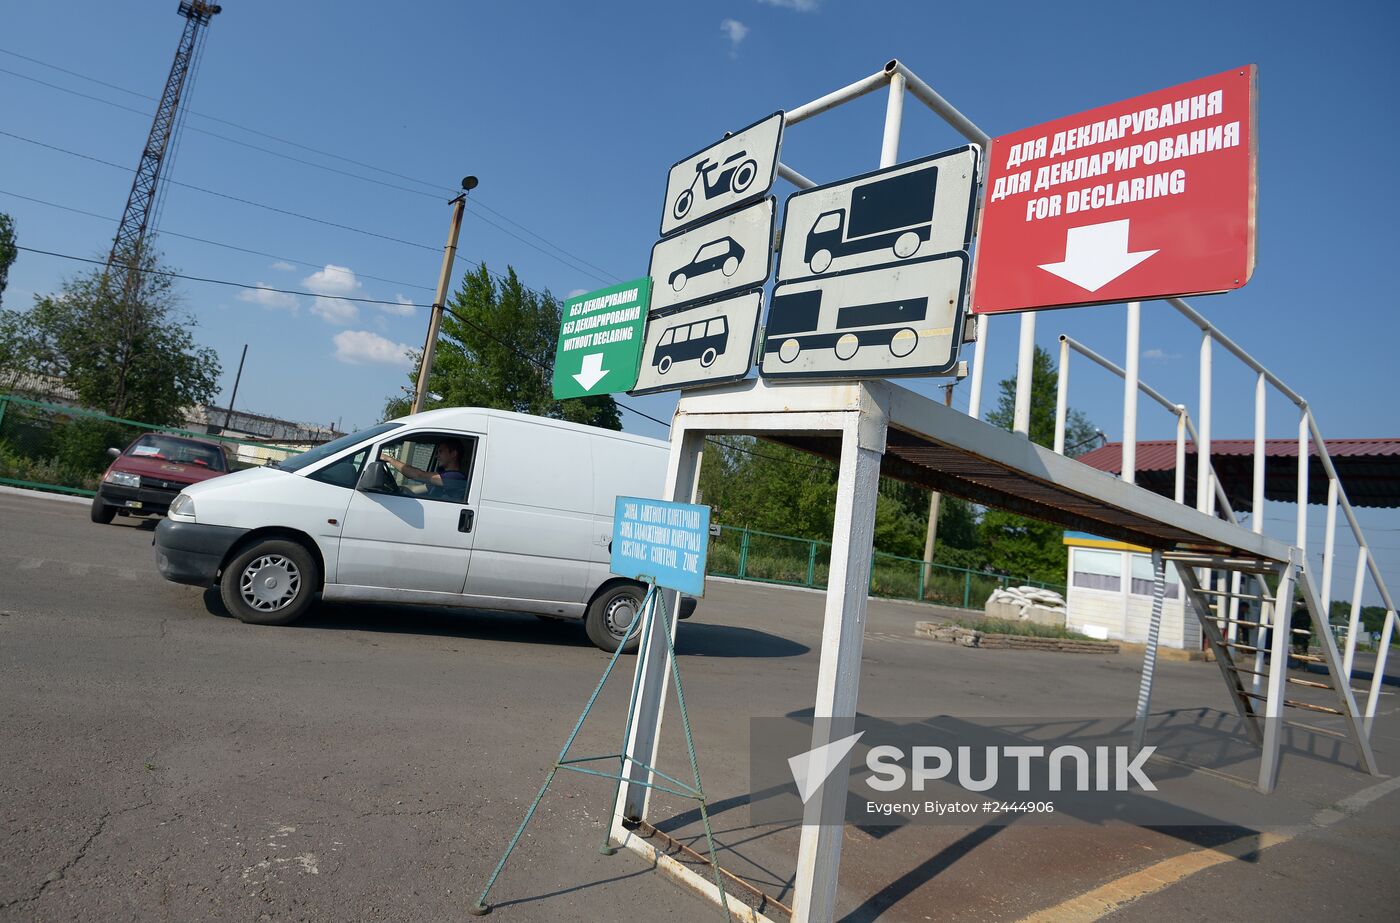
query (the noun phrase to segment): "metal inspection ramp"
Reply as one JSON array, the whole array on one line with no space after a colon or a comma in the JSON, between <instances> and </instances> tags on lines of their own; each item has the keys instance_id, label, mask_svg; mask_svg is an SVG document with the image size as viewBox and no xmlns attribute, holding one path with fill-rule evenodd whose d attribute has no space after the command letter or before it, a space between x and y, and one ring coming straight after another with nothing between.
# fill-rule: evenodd
<instances>
[{"instance_id":1,"label":"metal inspection ramp","mask_svg":"<svg viewBox=\"0 0 1400 923\"><path fill-rule=\"evenodd\" d=\"M1345 679L1335 644L1319 621L1312 625L1324 644L1318 662L1333 679L1328 683L1288 676L1293 587L1302 590L1309 611L1322 612L1299 549L1140 488L887 381L794 384L750 380L681 395L672 424L665 499L694 503L706 437L721 434L748 434L793 446L836 461L838 472L830 566L813 714L818 718L849 718L857 713L877 493L880 476L892 477L1045 521L1152 548L1154 563L1154 607L1137 706L1140 747L1149 715L1166 564L1176 567L1190 591L1192 607L1216 653L1222 676L1251 738L1262 747L1258 788L1267 794L1276 784L1285 706L1343 719L1338 735L1355 745L1363 771L1378 772L1367 739L1368 726ZM611 838L741 918L759 923L771 918L728 895L636 834L648 824L652 779L647 770L658 754L667 676L658 657L640 657L624 755L627 766L614 809ZM834 919L842 826L804 821L798 850L792 920L801 923ZM1208 590L1193 579L1192 568L1233 575L1270 574L1280 587L1277 605L1267 600L1256 620L1210 609ZM811 817L825 817L828 804L846 796L837 786L822 786L805 805ZM1298 686L1333 694L1313 703L1284 692ZM820 724L813 732L812 748L831 744Z\"/></svg>"},{"instance_id":2,"label":"metal inspection ramp","mask_svg":"<svg viewBox=\"0 0 1400 923\"><path fill-rule=\"evenodd\" d=\"M884 429L881 439L872 431L869 447L883 452L880 474L1078 530L1152 548L1209 552L1215 555L1288 562L1290 546L1180 504L1033 443L1023 435L1003 430L897 385L879 381L836 383L792 389L753 380L682 397L676 413L688 426L703 430L710 422L732 433L741 415L753 423L766 414L789 415L796 411L822 415L865 414L868 429ZM768 438L839 462L841 451L840 431L764 430Z\"/></svg>"}]
</instances>

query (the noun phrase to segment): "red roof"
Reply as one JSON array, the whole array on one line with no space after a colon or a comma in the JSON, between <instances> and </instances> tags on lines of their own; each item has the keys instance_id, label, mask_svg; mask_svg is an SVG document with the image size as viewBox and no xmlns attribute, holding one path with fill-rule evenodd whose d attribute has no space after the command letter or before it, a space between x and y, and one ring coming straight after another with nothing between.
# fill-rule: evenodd
<instances>
[{"instance_id":1,"label":"red roof","mask_svg":"<svg viewBox=\"0 0 1400 923\"><path fill-rule=\"evenodd\" d=\"M1328 439L1327 450L1349 499L1354 506L1400 507L1400 438ZM1233 507L1240 511L1251 508L1254 449L1253 440L1212 440L1211 455L1213 465ZM1137 442L1135 471L1137 484L1167 496L1174 494L1176 446L1175 440L1153 440ZM1265 445L1266 499L1296 503L1298 444L1295 439L1268 439ZM1096 469L1116 474L1121 471L1122 443L1109 443L1077 458ZM1315 447L1309 445L1309 498L1312 503L1326 503L1326 479ZM1194 497L1196 455L1193 444L1187 442L1187 497Z\"/></svg>"}]
</instances>

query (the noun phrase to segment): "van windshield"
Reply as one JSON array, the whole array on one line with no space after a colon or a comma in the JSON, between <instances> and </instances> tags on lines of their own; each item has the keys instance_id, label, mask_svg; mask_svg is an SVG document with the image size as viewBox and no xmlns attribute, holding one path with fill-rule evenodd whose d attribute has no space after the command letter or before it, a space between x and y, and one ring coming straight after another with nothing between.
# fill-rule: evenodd
<instances>
[{"instance_id":1,"label":"van windshield","mask_svg":"<svg viewBox=\"0 0 1400 923\"><path fill-rule=\"evenodd\" d=\"M273 466L283 471L296 471L335 455L364 441L401 427L402 423L388 422L338 438L292 457Z\"/></svg>"}]
</instances>

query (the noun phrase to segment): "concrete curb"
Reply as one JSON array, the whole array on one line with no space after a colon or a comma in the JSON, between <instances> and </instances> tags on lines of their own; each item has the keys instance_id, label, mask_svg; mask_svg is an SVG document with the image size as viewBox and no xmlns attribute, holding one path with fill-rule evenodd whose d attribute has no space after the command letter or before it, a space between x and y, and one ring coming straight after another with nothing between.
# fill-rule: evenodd
<instances>
[{"instance_id":1,"label":"concrete curb","mask_svg":"<svg viewBox=\"0 0 1400 923\"><path fill-rule=\"evenodd\" d=\"M915 628L916 635L933 640L965 647L988 649L1029 650L1070 653L1119 654L1118 642L1108 641L1082 640L987 633L979 630L930 622L917 622Z\"/></svg>"},{"instance_id":2,"label":"concrete curb","mask_svg":"<svg viewBox=\"0 0 1400 923\"><path fill-rule=\"evenodd\" d=\"M0 494L6 494L86 505L91 505L92 499L90 498L44 491L0 485Z\"/></svg>"}]
</instances>

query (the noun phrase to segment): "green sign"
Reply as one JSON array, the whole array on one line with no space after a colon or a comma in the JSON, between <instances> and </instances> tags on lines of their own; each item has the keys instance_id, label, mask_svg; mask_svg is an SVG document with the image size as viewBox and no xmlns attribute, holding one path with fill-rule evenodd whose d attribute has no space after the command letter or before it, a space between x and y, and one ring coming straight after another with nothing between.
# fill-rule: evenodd
<instances>
[{"instance_id":1,"label":"green sign","mask_svg":"<svg viewBox=\"0 0 1400 923\"><path fill-rule=\"evenodd\" d=\"M553 394L556 400L627 391L636 385L644 340L643 331L650 298L651 279L643 278L571 298L565 302L553 375Z\"/></svg>"}]
</instances>

